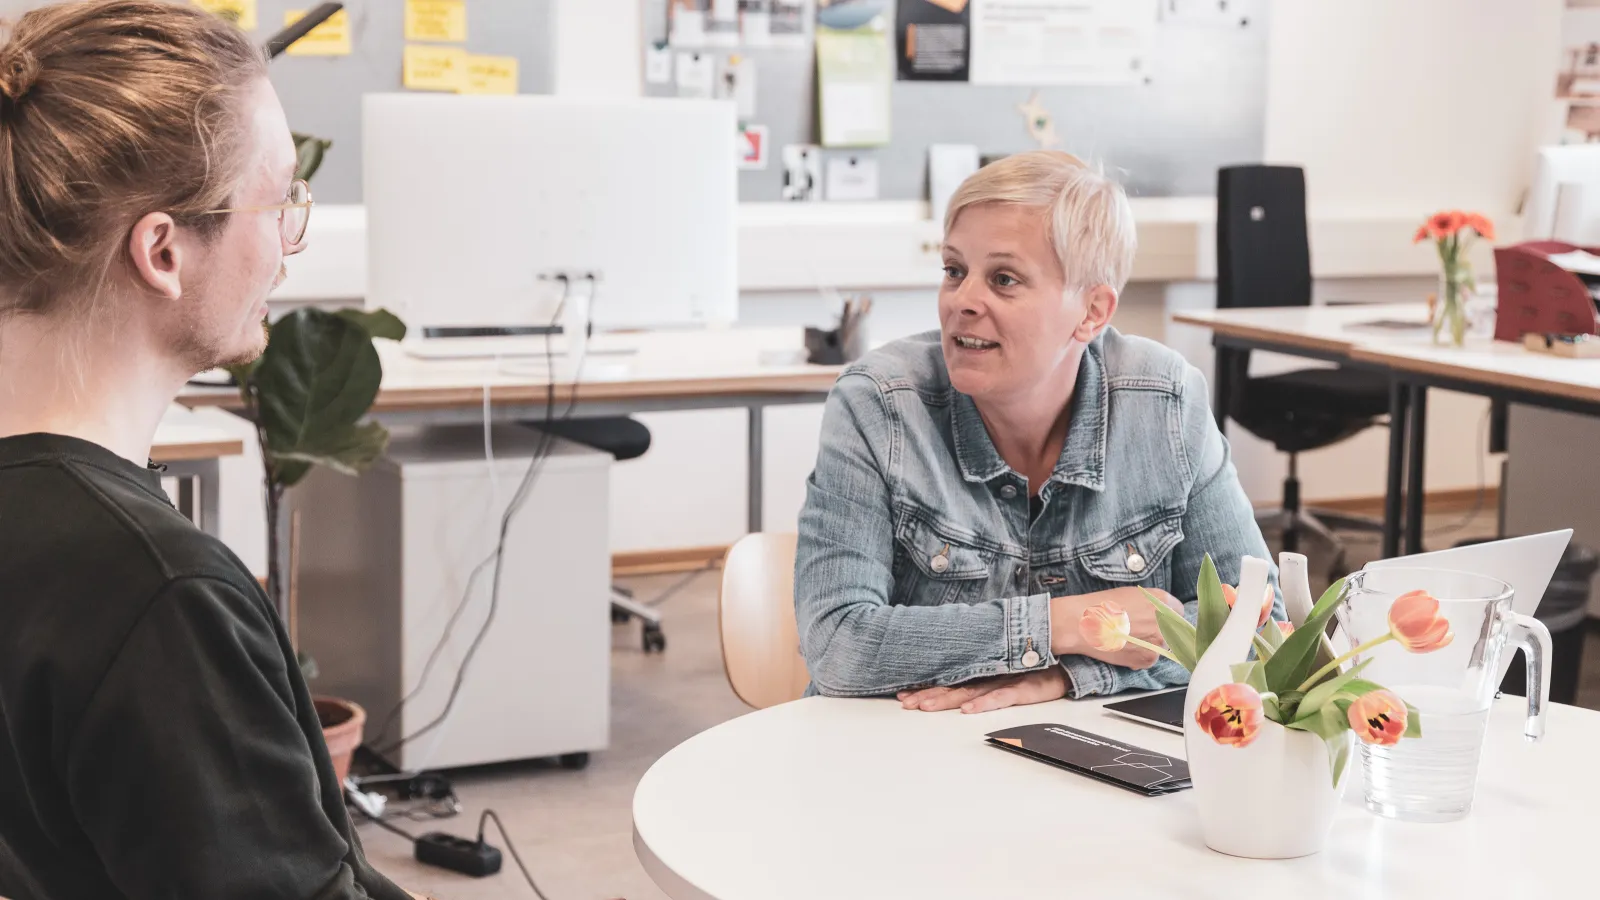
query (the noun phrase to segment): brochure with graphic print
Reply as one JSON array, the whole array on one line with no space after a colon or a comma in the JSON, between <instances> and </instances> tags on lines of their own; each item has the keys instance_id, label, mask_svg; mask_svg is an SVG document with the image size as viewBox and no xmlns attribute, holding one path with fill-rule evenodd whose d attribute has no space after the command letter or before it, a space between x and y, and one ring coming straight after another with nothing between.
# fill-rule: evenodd
<instances>
[{"instance_id":1,"label":"brochure with graphic print","mask_svg":"<svg viewBox=\"0 0 1600 900\"><path fill-rule=\"evenodd\" d=\"M1159 796L1192 787L1187 764L1183 759L1129 745L1064 725L1037 724L1002 730L987 735L988 742L995 746L1148 796Z\"/></svg>"}]
</instances>

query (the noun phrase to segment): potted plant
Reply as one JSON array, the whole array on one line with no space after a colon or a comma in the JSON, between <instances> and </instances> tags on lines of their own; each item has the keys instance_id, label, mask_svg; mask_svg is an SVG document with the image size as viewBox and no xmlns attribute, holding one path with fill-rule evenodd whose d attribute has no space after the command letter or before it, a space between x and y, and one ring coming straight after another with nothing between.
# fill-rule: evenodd
<instances>
[{"instance_id":1,"label":"potted plant","mask_svg":"<svg viewBox=\"0 0 1600 900\"><path fill-rule=\"evenodd\" d=\"M359 473L384 453L390 435L379 423L364 422L382 382L382 363L372 342L378 338L401 340L406 326L390 312L343 309L333 312L309 307L298 309L267 325L267 348L256 361L228 368L241 393L244 414L255 426L264 469L263 488L267 522L267 594L289 627L292 644L299 653L295 611L298 601L294 575L298 554L293 551L293 526L285 511L286 492L318 465L349 474ZM347 775L352 754L360 744L367 714L357 703L330 697L315 697L314 702L339 780ZM297 133L297 178L311 179L331 142ZM301 671L309 681L316 677L316 662L300 654Z\"/></svg>"},{"instance_id":2,"label":"potted plant","mask_svg":"<svg viewBox=\"0 0 1600 900\"><path fill-rule=\"evenodd\" d=\"M1311 605L1304 556L1284 553L1280 569L1290 623L1270 621L1274 598L1267 561L1244 557L1238 590L1222 584L1210 556L1205 557L1197 585L1198 613L1194 624L1149 594L1166 648L1132 638L1126 612L1107 602L1085 611L1079 630L1092 646L1111 652L1131 643L1178 662L1191 672L1184 719L1188 759L1206 844L1221 853L1252 858L1290 858L1320 851L1342 795L1342 778L1354 738L1383 747L1422 735L1420 713L1386 688L1360 677L1369 660L1346 670L1348 660L1392 639L1412 652L1426 653L1448 645L1453 637L1435 599L1420 591L1399 598L1390 613L1388 634L1336 657L1323 632L1345 596L1343 579ZM1263 597L1262 603L1238 602L1239 597Z\"/></svg>"}]
</instances>

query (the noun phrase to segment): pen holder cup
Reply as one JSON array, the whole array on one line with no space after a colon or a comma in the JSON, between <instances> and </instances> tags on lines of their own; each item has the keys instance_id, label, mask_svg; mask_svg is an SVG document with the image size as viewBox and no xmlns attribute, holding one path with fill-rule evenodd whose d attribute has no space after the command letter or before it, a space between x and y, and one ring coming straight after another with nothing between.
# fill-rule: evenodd
<instances>
[{"instance_id":1,"label":"pen holder cup","mask_svg":"<svg viewBox=\"0 0 1600 900\"><path fill-rule=\"evenodd\" d=\"M865 336L862 329L858 327L841 343L840 329L827 330L807 327L805 331L805 346L808 353L808 363L820 365L843 365L853 362L861 357L865 351Z\"/></svg>"}]
</instances>

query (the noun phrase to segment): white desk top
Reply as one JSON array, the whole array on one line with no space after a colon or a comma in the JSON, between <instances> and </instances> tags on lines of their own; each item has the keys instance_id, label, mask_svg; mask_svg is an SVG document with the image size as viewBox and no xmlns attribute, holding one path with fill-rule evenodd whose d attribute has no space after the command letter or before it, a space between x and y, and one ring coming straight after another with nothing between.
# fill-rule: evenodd
<instances>
[{"instance_id":1,"label":"white desk top","mask_svg":"<svg viewBox=\"0 0 1600 900\"><path fill-rule=\"evenodd\" d=\"M764 354L786 352L804 357L801 328L740 328L600 334L593 337L581 376L579 397L599 399L829 390L840 369L794 362L774 365L763 361ZM551 381L548 367L539 359L422 359L409 355L400 345L381 340L376 342L384 368L383 387L375 406L378 410L482 405L486 388L492 402L542 401ZM233 389L189 388L178 399L190 407L233 404L238 398ZM559 401L567 401L573 381L559 366L555 377ZM551 346L558 353L565 349L562 337L552 337ZM534 348L543 349L543 339L532 339Z\"/></svg>"},{"instance_id":2,"label":"white desk top","mask_svg":"<svg viewBox=\"0 0 1600 900\"><path fill-rule=\"evenodd\" d=\"M1333 354L1405 372L1454 378L1473 383L1509 388L1600 403L1600 359L1576 359L1529 351L1517 344L1472 337L1462 349L1434 344L1430 330L1382 330L1350 326L1382 319L1419 322L1427 316L1423 304L1366 305L1214 310L1201 310L1174 315L1175 322L1211 329L1217 333Z\"/></svg>"},{"instance_id":3,"label":"white desk top","mask_svg":"<svg viewBox=\"0 0 1600 900\"><path fill-rule=\"evenodd\" d=\"M151 451L152 460L159 463L200 460L243 454L243 442L237 432L220 426L203 416L175 404L167 412L158 427Z\"/></svg>"},{"instance_id":4,"label":"white desk top","mask_svg":"<svg viewBox=\"0 0 1600 900\"><path fill-rule=\"evenodd\" d=\"M635 847L646 869L674 900L779 900L783 898L953 898L1107 897L1284 898L1558 897L1593 891L1600 781L1573 774L1592 770L1600 744L1600 713L1555 704L1549 708L1548 738L1534 745L1521 738L1521 698L1502 699L1491 718L1473 814L1462 822L1426 825L1394 822L1371 815L1361 805L1360 763L1353 761L1342 809L1323 853L1299 860L1264 862L1235 859L1205 849L1191 791L1149 799L985 745L985 733L1028 723L1066 724L1165 753L1183 753L1183 737L1121 720L1098 709L1099 703L1062 701L974 716L906 711L893 701L811 698L746 715L691 738L658 761L639 783L634 800Z\"/></svg>"},{"instance_id":5,"label":"white desk top","mask_svg":"<svg viewBox=\"0 0 1600 900\"><path fill-rule=\"evenodd\" d=\"M1207 328L1229 336L1270 341L1328 353L1345 354L1355 346L1431 340L1431 332L1425 328L1413 330L1385 330L1359 327L1366 323L1385 320L1425 323L1427 319L1426 305L1421 303L1357 304L1326 306L1197 310L1173 315L1174 322Z\"/></svg>"}]
</instances>

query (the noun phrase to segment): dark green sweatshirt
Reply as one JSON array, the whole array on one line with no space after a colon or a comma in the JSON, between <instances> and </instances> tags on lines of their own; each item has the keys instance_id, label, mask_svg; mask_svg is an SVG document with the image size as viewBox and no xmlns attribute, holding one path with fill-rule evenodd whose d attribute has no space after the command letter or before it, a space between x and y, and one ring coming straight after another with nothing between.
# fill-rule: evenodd
<instances>
[{"instance_id":1,"label":"dark green sweatshirt","mask_svg":"<svg viewBox=\"0 0 1600 900\"><path fill-rule=\"evenodd\" d=\"M51 434L0 438L0 895L18 900L78 900L82 898L282 898L370 898L406 900L407 895L368 866L342 801L311 700L280 620L248 570L217 540L201 532L175 510L160 487L159 475L90 443Z\"/></svg>"}]
</instances>

